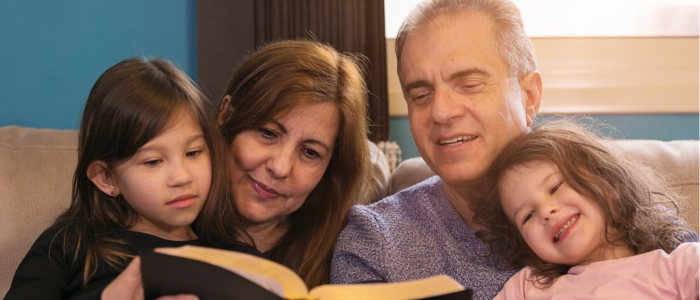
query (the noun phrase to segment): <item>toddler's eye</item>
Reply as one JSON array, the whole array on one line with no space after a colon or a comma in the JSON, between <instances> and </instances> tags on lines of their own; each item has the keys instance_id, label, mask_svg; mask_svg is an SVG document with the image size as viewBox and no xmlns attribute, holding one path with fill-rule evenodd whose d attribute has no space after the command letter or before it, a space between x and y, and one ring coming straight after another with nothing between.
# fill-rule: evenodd
<instances>
[{"instance_id":1,"label":"toddler's eye","mask_svg":"<svg viewBox=\"0 0 700 300\"><path fill-rule=\"evenodd\" d=\"M531 211L529 212L525 215L523 219L522 224L524 224L534 216L534 211Z\"/></svg>"},{"instance_id":2,"label":"toddler's eye","mask_svg":"<svg viewBox=\"0 0 700 300\"><path fill-rule=\"evenodd\" d=\"M550 190L550 194L554 194L561 186L563 184L563 180L562 182L559 182L553 186L552 187Z\"/></svg>"}]
</instances>

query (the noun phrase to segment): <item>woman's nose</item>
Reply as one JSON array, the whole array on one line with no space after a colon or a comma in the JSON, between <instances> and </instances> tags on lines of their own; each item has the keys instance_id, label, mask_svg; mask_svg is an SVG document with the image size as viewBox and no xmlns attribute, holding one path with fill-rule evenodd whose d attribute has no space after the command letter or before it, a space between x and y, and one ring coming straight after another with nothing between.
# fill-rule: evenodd
<instances>
[{"instance_id":1,"label":"woman's nose","mask_svg":"<svg viewBox=\"0 0 700 300\"><path fill-rule=\"evenodd\" d=\"M273 178L279 179L283 179L289 177L291 173L293 164L294 154L294 149L291 147L282 147L272 153L266 162L266 168Z\"/></svg>"}]
</instances>

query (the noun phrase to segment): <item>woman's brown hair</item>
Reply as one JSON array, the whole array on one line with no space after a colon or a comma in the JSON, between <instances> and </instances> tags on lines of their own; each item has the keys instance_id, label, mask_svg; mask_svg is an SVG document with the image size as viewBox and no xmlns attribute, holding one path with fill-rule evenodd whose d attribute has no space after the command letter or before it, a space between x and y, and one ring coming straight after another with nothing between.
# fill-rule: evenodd
<instances>
[{"instance_id":1,"label":"woman's brown hair","mask_svg":"<svg viewBox=\"0 0 700 300\"><path fill-rule=\"evenodd\" d=\"M66 255L72 255L74 260L85 254L84 280L86 284L94 273L100 259L115 268L123 265L130 256L120 248L125 242L112 237L115 228L127 229L134 225L139 216L120 195L114 197L103 193L87 176L88 167L95 161L104 161L111 171L136 153L138 149L171 126L181 112L189 114L202 132L208 148L212 166L212 180L208 198L193 225L195 232L204 242L215 245L225 240L230 241L239 236L237 219L231 220L231 215L237 214L225 212L236 209L231 198L230 186L225 167L227 157L224 142L208 114L213 110L189 77L166 60L156 59L149 61L135 58L122 61L111 67L101 75L93 86L84 107L79 129L78 160L73 179L71 206L58 217L54 225L58 232L53 239L62 238ZM222 224L234 224L223 228Z\"/></svg>"},{"instance_id":2,"label":"woman's brown hair","mask_svg":"<svg viewBox=\"0 0 700 300\"><path fill-rule=\"evenodd\" d=\"M358 56L339 53L331 47L317 42L298 40L273 43L260 48L242 63L229 83L224 96L231 96L230 106L232 110L231 115L219 128L229 146L236 135L246 130L259 128L281 114L287 113L296 106L309 103L333 103L340 113L340 125L332 156L324 175L299 209L288 216L289 229L278 244L266 254L273 260L283 264L297 272L310 288L328 282L330 274L330 264L336 239L345 225L349 208L359 197L362 188L369 176L369 152L367 142L367 93Z\"/></svg>"},{"instance_id":3,"label":"woman's brown hair","mask_svg":"<svg viewBox=\"0 0 700 300\"><path fill-rule=\"evenodd\" d=\"M567 273L572 266L547 263L536 255L523 239L517 228L504 213L500 199L499 182L507 171L533 161L551 162L557 167L565 182L577 192L603 210L606 226L606 238L609 243L627 247L636 255L658 249L670 252L683 242L692 241L696 238L678 214L676 202L677 197L662 177L649 169L625 158L620 150L615 148L611 142L601 139L583 127L567 120L561 120L539 124L515 139L498 155L485 175L482 193L473 209L475 213L475 222L484 228L476 234L491 247L491 255L495 262L506 263L514 269L532 267L532 282L542 288L551 286L558 277ZM669 209L665 206L673 206L675 210Z\"/></svg>"}]
</instances>

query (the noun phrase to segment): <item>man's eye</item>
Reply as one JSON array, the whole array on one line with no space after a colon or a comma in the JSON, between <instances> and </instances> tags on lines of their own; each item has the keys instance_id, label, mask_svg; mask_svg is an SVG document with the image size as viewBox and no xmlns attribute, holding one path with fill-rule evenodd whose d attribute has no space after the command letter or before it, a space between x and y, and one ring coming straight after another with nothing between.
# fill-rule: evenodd
<instances>
[{"instance_id":1,"label":"man's eye","mask_svg":"<svg viewBox=\"0 0 700 300\"><path fill-rule=\"evenodd\" d=\"M531 211L529 212L525 215L523 219L522 224L524 224L534 216L534 211Z\"/></svg>"},{"instance_id":2,"label":"man's eye","mask_svg":"<svg viewBox=\"0 0 700 300\"><path fill-rule=\"evenodd\" d=\"M559 182L553 186L552 187L550 190L550 194L554 194L561 186L563 184L563 180L562 182Z\"/></svg>"},{"instance_id":3,"label":"man's eye","mask_svg":"<svg viewBox=\"0 0 700 300\"><path fill-rule=\"evenodd\" d=\"M428 91L419 91L421 92L417 92L410 95L412 96L409 97L411 102L418 103L419 103L423 102L427 100L431 97L431 93Z\"/></svg>"}]
</instances>

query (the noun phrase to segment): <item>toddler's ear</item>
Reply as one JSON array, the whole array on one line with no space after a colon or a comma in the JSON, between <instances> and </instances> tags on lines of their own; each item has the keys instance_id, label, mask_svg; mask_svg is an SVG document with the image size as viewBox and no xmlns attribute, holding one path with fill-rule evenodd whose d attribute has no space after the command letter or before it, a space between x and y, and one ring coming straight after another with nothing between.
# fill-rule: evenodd
<instances>
[{"instance_id":1,"label":"toddler's ear","mask_svg":"<svg viewBox=\"0 0 700 300\"><path fill-rule=\"evenodd\" d=\"M112 173L109 169L107 164L102 161L94 161L88 166L87 171L87 176L101 191L110 196L114 197L118 196L120 192L119 187Z\"/></svg>"}]
</instances>

